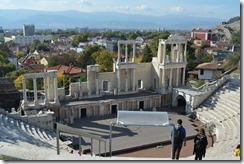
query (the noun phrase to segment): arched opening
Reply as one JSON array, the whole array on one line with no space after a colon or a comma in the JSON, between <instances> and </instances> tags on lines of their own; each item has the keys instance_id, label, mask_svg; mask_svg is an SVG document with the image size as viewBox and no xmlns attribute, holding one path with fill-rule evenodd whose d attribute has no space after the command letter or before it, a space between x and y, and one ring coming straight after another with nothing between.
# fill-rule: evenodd
<instances>
[{"instance_id":1,"label":"arched opening","mask_svg":"<svg viewBox=\"0 0 244 164\"><path fill-rule=\"evenodd\" d=\"M180 110L180 112L184 113L185 115L185 110L186 102L185 98L183 96L179 95L178 97L177 95L177 103Z\"/></svg>"}]
</instances>

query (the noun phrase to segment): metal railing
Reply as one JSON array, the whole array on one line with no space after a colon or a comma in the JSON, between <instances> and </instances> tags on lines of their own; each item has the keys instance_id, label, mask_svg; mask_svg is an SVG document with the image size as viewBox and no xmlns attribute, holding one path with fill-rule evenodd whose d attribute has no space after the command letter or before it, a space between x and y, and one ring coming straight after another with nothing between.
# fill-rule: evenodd
<instances>
[{"instance_id":1,"label":"metal railing","mask_svg":"<svg viewBox=\"0 0 244 164\"><path fill-rule=\"evenodd\" d=\"M94 139L99 141L99 157L101 154L101 145L100 143L103 142L104 142L104 150L105 148L104 153L106 157L106 140L103 139L97 136L91 134L80 129L71 127L58 123L56 123L56 131L57 137L56 135L57 145L57 152L58 156L60 153L59 144L60 132L64 132L70 134L78 135L79 137L79 155L81 155L81 136L86 137L91 139L91 156L93 156L93 139Z\"/></svg>"}]
</instances>

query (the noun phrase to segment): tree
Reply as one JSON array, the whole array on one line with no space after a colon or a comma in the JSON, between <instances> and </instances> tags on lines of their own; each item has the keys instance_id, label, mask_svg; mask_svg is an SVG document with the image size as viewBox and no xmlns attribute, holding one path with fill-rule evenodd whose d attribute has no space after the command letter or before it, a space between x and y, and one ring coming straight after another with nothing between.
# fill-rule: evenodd
<instances>
[{"instance_id":1,"label":"tree","mask_svg":"<svg viewBox=\"0 0 244 164\"><path fill-rule=\"evenodd\" d=\"M231 39L231 43L236 44L240 44L241 38L240 30L238 31L237 32L232 34Z\"/></svg>"},{"instance_id":2,"label":"tree","mask_svg":"<svg viewBox=\"0 0 244 164\"><path fill-rule=\"evenodd\" d=\"M149 46L153 54L153 56L157 56L159 41L159 39L166 39L171 35L168 33L163 33L153 38L152 41L151 41Z\"/></svg>"},{"instance_id":3,"label":"tree","mask_svg":"<svg viewBox=\"0 0 244 164\"><path fill-rule=\"evenodd\" d=\"M149 46L147 45L146 45L142 52L142 61L140 62L151 62L152 60L153 54Z\"/></svg>"},{"instance_id":4,"label":"tree","mask_svg":"<svg viewBox=\"0 0 244 164\"><path fill-rule=\"evenodd\" d=\"M48 58L48 66L50 67L58 65L58 56L52 55Z\"/></svg>"},{"instance_id":5,"label":"tree","mask_svg":"<svg viewBox=\"0 0 244 164\"><path fill-rule=\"evenodd\" d=\"M23 56L22 52L17 52L16 55L17 59L20 59L22 56L23 58Z\"/></svg>"},{"instance_id":6,"label":"tree","mask_svg":"<svg viewBox=\"0 0 244 164\"><path fill-rule=\"evenodd\" d=\"M188 41L187 44L186 60L187 60L186 72L191 71L192 71L196 68L197 64L195 54L195 50L192 46L192 43Z\"/></svg>"},{"instance_id":7,"label":"tree","mask_svg":"<svg viewBox=\"0 0 244 164\"><path fill-rule=\"evenodd\" d=\"M93 53L99 51L103 49L101 46L95 45L91 45L89 46L82 52L81 53L80 57L78 59L78 63L79 67L84 68L82 69L86 69L87 65L91 65L95 64L95 60L92 56Z\"/></svg>"},{"instance_id":8,"label":"tree","mask_svg":"<svg viewBox=\"0 0 244 164\"><path fill-rule=\"evenodd\" d=\"M101 50L102 51L98 51L92 54L92 56L95 60L98 65L99 63L99 71L102 72L112 72L113 70L113 59L115 54L114 53L109 51Z\"/></svg>"},{"instance_id":9,"label":"tree","mask_svg":"<svg viewBox=\"0 0 244 164\"><path fill-rule=\"evenodd\" d=\"M226 57L226 61L224 67L225 71L229 70L233 68L240 68L240 52L237 52L232 55L229 55Z\"/></svg>"},{"instance_id":10,"label":"tree","mask_svg":"<svg viewBox=\"0 0 244 164\"><path fill-rule=\"evenodd\" d=\"M78 44L81 42L87 42L88 35L86 34L77 34L79 35L74 35L73 38L72 43L71 43L73 47L78 47Z\"/></svg>"},{"instance_id":11,"label":"tree","mask_svg":"<svg viewBox=\"0 0 244 164\"><path fill-rule=\"evenodd\" d=\"M24 76L25 75L21 75L19 76L14 80L14 84L17 90L18 88L18 90L22 89L22 80Z\"/></svg>"},{"instance_id":12,"label":"tree","mask_svg":"<svg viewBox=\"0 0 244 164\"><path fill-rule=\"evenodd\" d=\"M57 74L58 88L61 88L64 84L63 83L64 75L62 73L58 72Z\"/></svg>"},{"instance_id":13,"label":"tree","mask_svg":"<svg viewBox=\"0 0 244 164\"><path fill-rule=\"evenodd\" d=\"M14 81L15 80L21 75L25 74L26 73L30 73L34 71L22 70L15 70L13 71L12 71L6 74L7 77Z\"/></svg>"}]
</instances>

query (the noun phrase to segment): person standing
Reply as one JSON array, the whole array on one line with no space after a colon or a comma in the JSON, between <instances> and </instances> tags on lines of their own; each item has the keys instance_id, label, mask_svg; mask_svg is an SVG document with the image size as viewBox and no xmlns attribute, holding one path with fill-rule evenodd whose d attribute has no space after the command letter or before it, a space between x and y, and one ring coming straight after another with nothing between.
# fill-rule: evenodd
<instances>
[{"instance_id":1,"label":"person standing","mask_svg":"<svg viewBox=\"0 0 244 164\"><path fill-rule=\"evenodd\" d=\"M185 147L186 145L186 131L184 127L182 125L182 121L183 120L179 119L178 118L177 123L173 129L171 131L171 139L173 146L172 144L173 148L173 155L172 159L174 159L179 160L180 152L182 148L183 142ZM174 137L173 135L174 132Z\"/></svg>"},{"instance_id":2,"label":"person standing","mask_svg":"<svg viewBox=\"0 0 244 164\"><path fill-rule=\"evenodd\" d=\"M193 156L195 153L195 160L202 160L202 157L205 157L206 150L207 144L208 146L208 141L206 136L205 134L205 130L202 128L200 128L197 134L194 139L194 145Z\"/></svg>"}]
</instances>

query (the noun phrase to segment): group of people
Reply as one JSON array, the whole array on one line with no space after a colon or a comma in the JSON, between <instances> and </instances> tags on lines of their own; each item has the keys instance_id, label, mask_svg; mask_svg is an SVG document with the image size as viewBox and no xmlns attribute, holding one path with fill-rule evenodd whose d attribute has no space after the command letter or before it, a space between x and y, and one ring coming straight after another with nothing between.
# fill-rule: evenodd
<instances>
[{"instance_id":1,"label":"group of people","mask_svg":"<svg viewBox=\"0 0 244 164\"><path fill-rule=\"evenodd\" d=\"M178 118L177 123L174 128L171 132L171 140L173 144L173 150L172 159L174 159L178 160L180 155L180 151L181 151L183 145L186 146L186 131L184 127L182 125L182 120ZM194 138L194 144L193 151L193 155L195 155L195 160L202 160L203 157L205 157L206 150L208 143L204 128L200 128ZM235 156L240 156L240 144L238 144L235 150L234 155Z\"/></svg>"}]
</instances>

